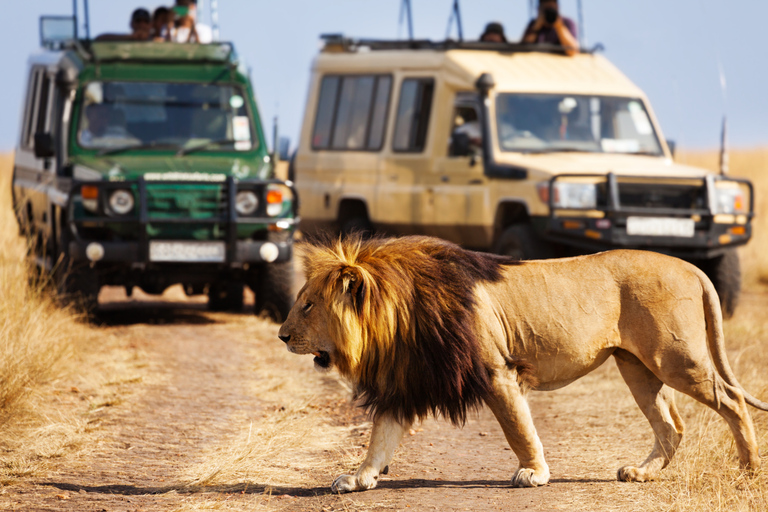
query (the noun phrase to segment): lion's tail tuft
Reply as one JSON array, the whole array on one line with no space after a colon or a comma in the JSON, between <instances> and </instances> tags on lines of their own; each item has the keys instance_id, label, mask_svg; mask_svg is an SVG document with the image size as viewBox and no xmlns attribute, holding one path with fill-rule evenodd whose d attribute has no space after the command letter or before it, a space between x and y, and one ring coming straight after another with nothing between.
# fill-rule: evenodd
<instances>
[{"instance_id":1,"label":"lion's tail tuft","mask_svg":"<svg viewBox=\"0 0 768 512\"><path fill-rule=\"evenodd\" d=\"M721 377L729 384L740 389L744 395L745 401L750 405L758 409L768 412L768 403L758 400L743 388L734 375L727 358L724 339L722 313L719 298L713 285L703 272L698 272L702 284L708 343L710 353L716 368Z\"/></svg>"}]
</instances>

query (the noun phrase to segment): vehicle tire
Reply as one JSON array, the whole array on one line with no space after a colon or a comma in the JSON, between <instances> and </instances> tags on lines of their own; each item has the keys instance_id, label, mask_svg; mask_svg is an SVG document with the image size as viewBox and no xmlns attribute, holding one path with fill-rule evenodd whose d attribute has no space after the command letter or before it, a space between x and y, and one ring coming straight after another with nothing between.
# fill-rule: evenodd
<instances>
[{"instance_id":1,"label":"vehicle tire","mask_svg":"<svg viewBox=\"0 0 768 512\"><path fill-rule=\"evenodd\" d=\"M531 226L526 224L517 224L508 227L504 230L494 246L494 253L510 257L514 259L520 260L543 259L555 256L549 244L538 237Z\"/></svg>"},{"instance_id":2,"label":"vehicle tire","mask_svg":"<svg viewBox=\"0 0 768 512\"><path fill-rule=\"evenodd\" d=\"M75 263L70 259L68 249L70 238L69 233L65 226L61 226L57 238L56 252L57 256L52 273L52 281L55 285L59 300L66 305L72 306L90 316L94 313L98 306L98 295L101 287L98 274L90 268L88 263Z\"/></svg>"},{"instance_id":3,"label":"vehicle tire","mask_svg":"<svg viewBox=\"0 0 768 512\"><path fill-rule=\"evenodd\" d=\"M724 318L729 318L733 316L738 305L741 292L741 272L739 256L736 249L728 249L723 255L705 262L702 269L708 276L714 285L718 293Z\"/></svg>"},{"instance_id":4,"label":"vehicle tire","mask_svg":"<svg viewBox=\"0 0 768 512\"><path fill-rule=\"evenodd\" d=\"M244 285L240 283L227 283L225 284L215 283L209 285L207 290L208 300L208 309L211 311L222 311L237 312L242 311L244 303Z\"/></svg>"},{"instance_id":5,"label":"vehicle tire","mask_svg":"<svg viewBox=\"0 0 768 512\"><path fill-rule=\"evenodd\" d=\"M256 315L270 318L277 323L282 323L286 318L294 302L293 289L294 275L293 260L285 262L266 264L259 269L253 288L255 296L255 311Z\"/></svg>"}]
</instances>

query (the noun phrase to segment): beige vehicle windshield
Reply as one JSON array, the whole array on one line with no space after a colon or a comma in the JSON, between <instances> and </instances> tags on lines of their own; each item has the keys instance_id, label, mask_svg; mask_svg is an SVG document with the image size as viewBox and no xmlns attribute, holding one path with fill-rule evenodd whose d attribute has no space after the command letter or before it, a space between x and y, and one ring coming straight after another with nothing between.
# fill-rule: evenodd
<instances>
[{"instance_id":1,"label":"beige vehicle windshield","mask_svg":"<svg viewBox=\"0 0 768 512\"><path fill-rule=\"evenodd\" d=\"M663 156L661 145L648 113L640 99L620 97L552 94L521 94L501 93L496 98L496 123L499 146L502 151L530 153L572 151L598 153L638 154L656 156Z\"/></svg>"}]
</instances>

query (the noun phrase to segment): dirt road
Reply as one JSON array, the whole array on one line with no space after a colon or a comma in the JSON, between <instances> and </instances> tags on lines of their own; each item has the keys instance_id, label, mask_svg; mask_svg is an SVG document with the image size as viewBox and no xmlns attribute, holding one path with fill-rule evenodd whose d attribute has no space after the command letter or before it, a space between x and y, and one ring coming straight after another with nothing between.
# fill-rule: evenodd
<instances>
[{"instance_id":1,"label":"dirt road","mask_svg":"<svg viewBox=\"0 0 768 512\"><path fill-rule=\"evenodd\" d=\"M549 486L535 489L510 489L509 480L517 463L491 413L485 408L459 430L442 421L427 421L407 435L388 473L374 491L341 496L329 494L329 485L340 471L353 471L364 450L370 425L348 401L348 390L333 376L313 372L311 357L290 356L276 337L277 326L248 314L207 313L204 303L184 301L172 295L163 302L131 301L107 294L98 329L135 355L134 377L117 383L117 400L84 410L89 428L80 447L49 463L47 468L1 489L0 510L100 511L217 510L651 510L661 506L648 491L658 484L625 484L614 481L617 467L642 461L652 446L651 432L611 362L563 391L531 394L530 402L553 476ZM745 297L744 308L764 309L768 300L758 295Z\"/></svg>"}]
</instances>

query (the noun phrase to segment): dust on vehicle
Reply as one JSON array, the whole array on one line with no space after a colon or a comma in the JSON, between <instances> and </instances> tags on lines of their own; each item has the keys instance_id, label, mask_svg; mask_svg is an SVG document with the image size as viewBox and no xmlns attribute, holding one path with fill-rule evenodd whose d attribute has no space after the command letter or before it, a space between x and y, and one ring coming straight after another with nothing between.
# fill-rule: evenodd
<instances>
[{"instance_id":1,"label":"dust on vehicle","mask_svg":"<svg viewBox=\"0 0 768 512\"><path fill-rule=\"evenodd\" d=\"M331 35L314 62L301 139L292 169L302 200L302 231L378 231L394 235L419 234L438 236L470 248L527 259L583 254L618 248L648 249L679 257L700 266L714 282L727 317L734 312L742 286L737 248L750 240L754 195L751 182L675 163L645 94L603 56L587 50L569 58L559 47L496 43L354 40Z\"/></svg>"}]
</instances>

